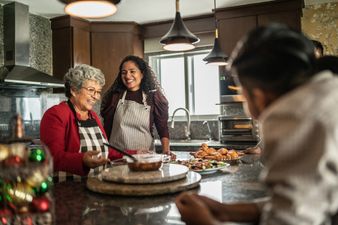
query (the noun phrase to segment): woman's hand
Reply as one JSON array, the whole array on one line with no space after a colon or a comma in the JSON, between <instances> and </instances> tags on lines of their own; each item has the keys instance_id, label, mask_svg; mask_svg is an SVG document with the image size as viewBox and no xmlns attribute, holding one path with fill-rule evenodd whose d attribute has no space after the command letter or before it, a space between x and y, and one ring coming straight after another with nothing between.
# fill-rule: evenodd
<instances>
[{"instance_id":1,"label":"woman's hand","mask_svg":"<svg viewBox=\"0 0 338 225\"><path fill-rule=\"evenodd\" d=\"M259 154L263 151L262 150L259 146L255 146L255 147L248 148L242 151L243 153L248 154Z\"/></svg>"},{"instance_id":2,"label":"woman's hand","mask_svg":"<svg viewBox=\"0 0 338 225\"><path fill-rule=\"evenodd\" d=\"M169 158L171 161L176 160L176 154L175 154L169 150L168 151L164 151L163 154L164 154L168 156L169 156Z\"/></svg>"},{"instance_id":3,"label":"woman's hand","mask_svg":"<svg viewBox=\"0 0 338 225\"><path fill-rule=\"evenodd\" d=\"M83 160L82 158L84 165L85 165L90 168L95 168L99 166L104 165L110 160L98 155L102 152L98 151L88 151L83 154Z\"/></svg>"},{"instance_id":4,"label":"woman's hand","mask_svg":"<svg viewBox=\"0 0 338 225\"><path fill-rule=\"evenodd\" d=\"M185 222L188 225L214 225L219 224L219 221L217 221L206 204L197 197L197 195L185 192L186 193L183 193L177 197L175 202L178 209L181 215L181 220Z\"/></svg>"}]
</instances>

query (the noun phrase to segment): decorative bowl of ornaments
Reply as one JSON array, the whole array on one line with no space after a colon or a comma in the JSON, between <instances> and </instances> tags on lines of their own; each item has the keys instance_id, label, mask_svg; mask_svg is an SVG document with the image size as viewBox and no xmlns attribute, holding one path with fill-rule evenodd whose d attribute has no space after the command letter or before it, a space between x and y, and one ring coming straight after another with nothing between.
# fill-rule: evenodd
<instances>
[{"instance_id":1,"label":"decorative bowl of ornaments","mask_svg":"<svg viewBox=\"0 0 338 225\"><path fill-rule=\"evenodd\" d=\"M47 148L41 145L30 145L26 138L19 137L0 142L0 224L53 224L53 200L51 192L51 188L53 183L52 176L52 159Z\"/></svg>"}]
</instances>

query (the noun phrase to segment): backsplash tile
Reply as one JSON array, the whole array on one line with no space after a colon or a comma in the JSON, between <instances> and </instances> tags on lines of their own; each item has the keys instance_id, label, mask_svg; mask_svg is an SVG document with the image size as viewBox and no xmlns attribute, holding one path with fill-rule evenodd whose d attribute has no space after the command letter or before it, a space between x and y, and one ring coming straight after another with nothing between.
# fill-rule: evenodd
<instances>
[{"instance_id":1,"label":"backsplash tile","mask_svg":"<svg viewBox=\"0 0 338 225\"><path fill-rule=\"evenodd\" d=\"M206 124L203 124L204 121L191 121L191 139L198 139L207 140L209 137L209 132ZM185 127L187 126L187 122L185 121L175 121L175 125L174 128L171 128L171 122L168 122L169 131L170 139L178 140L182 139L186 139L185 134ZM212 140L219 140L219 122L216 120L211 120L209 121L208 122L210 127ZM155 127L154 132L155 139L159 139L159 137Z\"/></svg>"},{"instance_id":2,"label":"backsplash tile","mask_svg":"<svg viewBox=\"0 0 338 225\"><path fill-rule=\"evenodd\" d=\"M30 65L35 68L48 74L52 74L52 32L51 27L50 20L36 15L30 14L29 18L30 26Z\"/></svg>"}]
</instances>

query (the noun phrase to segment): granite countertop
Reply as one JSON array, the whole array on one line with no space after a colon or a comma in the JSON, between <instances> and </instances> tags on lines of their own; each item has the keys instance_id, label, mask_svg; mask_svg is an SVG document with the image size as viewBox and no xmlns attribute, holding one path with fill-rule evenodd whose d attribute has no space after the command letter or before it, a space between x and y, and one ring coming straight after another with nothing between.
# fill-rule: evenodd
<instances>
[{"instance_id":1,"label":"granite countertop","mask_svg":"<svg viewBox=\"0 0 338 225\"><path fill-rule=\"evenodd\" d=\"M145 197L127 197L117 196L95 193L87 189L85 182L65 182L55 184L53 189L55 224L59 225L87 224L85 225L136 224L140 225L167 224L184 224L180 219L180 215L174 203L175 198L178 194L173 194ZM248 155L243 158L242 163L228 167L228 170L223 172L219 171L213 174L203 175L199 187L191 190L191 191L214 198L219 201L226 202L247 201L251 201L266 197L266 190L258 181L258 175L262 167L258 155ZM182 159L188 157L187 152L175 152L178 158Z\"/></svg>"}]
</instances>

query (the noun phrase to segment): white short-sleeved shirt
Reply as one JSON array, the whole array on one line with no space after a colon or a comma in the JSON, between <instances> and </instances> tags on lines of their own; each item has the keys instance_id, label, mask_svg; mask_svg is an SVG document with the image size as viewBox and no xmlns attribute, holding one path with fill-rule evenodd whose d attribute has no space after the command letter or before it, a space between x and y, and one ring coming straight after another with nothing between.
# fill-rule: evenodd
<instances>
[{"instance_id":1,"label":"white short-sleeved shirt","mask_svg":"<svg viewBox=\"0 0 338 225\"><path fill-rule=\"evenodd\" d=\"M261 220L261 225L286 225L317 225L330 224L331 216L338 212L338 77L327 71L324 71L316 75L311 81L283 96L266 109L260 118L264 140L264 148L262 154L262 159L265 166L261 174L261 178L271 192L271 200L264 205Z\"/></svg>"}]
</instances>

